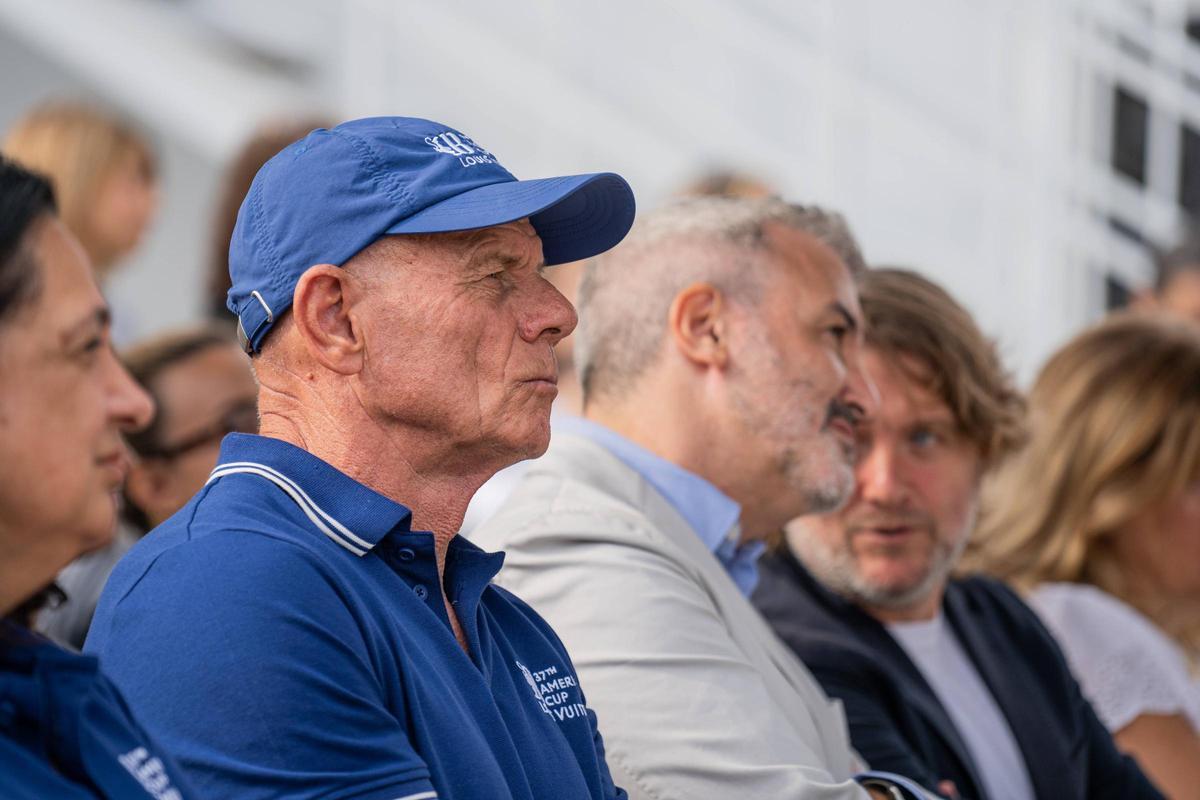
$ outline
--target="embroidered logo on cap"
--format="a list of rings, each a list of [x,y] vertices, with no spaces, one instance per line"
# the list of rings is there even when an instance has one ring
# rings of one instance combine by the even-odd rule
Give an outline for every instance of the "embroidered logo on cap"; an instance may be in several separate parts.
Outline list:
[[[498,164],[497,160],[492,154],[465,135],[452,131],[446,131],[437,135],[425,137],[424,141],[437,152],[456,157],[463,167],[469,167],[479,164]]]

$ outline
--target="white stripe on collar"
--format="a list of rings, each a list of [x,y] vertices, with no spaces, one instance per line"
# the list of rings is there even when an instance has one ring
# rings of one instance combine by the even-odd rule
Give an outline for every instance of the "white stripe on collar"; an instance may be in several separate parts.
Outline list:
[[[255,462],[231,462],[218,465],[210,475],[206,485],[224,476],[234,474],[252,474],[265,478],[278,486],[291,497],[318,529],[336,543],[358,556],[363,556],[374,546],[359,537],[323,510],[293,481],[271,467]]]

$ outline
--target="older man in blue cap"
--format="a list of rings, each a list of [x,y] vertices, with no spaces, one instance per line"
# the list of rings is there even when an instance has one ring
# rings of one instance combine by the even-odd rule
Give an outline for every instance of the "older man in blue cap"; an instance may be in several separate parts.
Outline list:
[[[541,274],[546,266],[596,255],[617,243],[633,223],[634,199],[624,179],[607,173],[519,182],[485,149],[457,130],[427,120],[374,117],[316,131],[282,151],[260,170],[242,207],[231,247],[229,304],[260,383],[260,434],[228,436],[208,485],[185,508],[141,542],[118,567],[101,600],[86,648],[101,655],[107,669],[205,797],[292,797],[472,800],[625,797],[612,783],[596,724],[564,647],[547,624],[523,602],[489,583],[504,559],[455,536],[472,493],[498,469],[546,450],[557,375],[552,347],[575,327],[575,311]]]

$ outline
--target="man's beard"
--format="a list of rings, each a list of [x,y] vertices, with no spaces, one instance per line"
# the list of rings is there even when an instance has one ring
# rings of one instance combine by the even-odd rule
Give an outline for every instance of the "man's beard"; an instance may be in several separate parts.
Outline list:
[[[757,439],[757,445],[769,451],[772,471],[781,478],[803,505],[794,514],[824,513],[840,508],[848,498],[854,487],[853,468],[855,454],[852,447],[841,443],[830,428],[835,419],[844,419],[853,427],[857,422],[861,410],[834,398],[821,407],[820,401],[808,402],[815,392],[813,386],[803,379],[795,379],[784,389],[766,386],[761,382],[764,375],[779,376],[782,372],[782,357],[768,340],[760,339],[754,362],[745,370],[755,378],[738,383],[732,395],[734,412],[740,417],[743,428]],[[773,403],[763,404],[763,398],[788,398],[785,404]]]
[[[821,514],[834,512],[843,506],[853,490],[854,482],[852,468],[855,458],[854,444],[841,442],[831,430],[832,423],[838,419],[845,420],[852,428],[858,423],[855,407],[835,399],[828,404],[818,436],[817,447],[837,447],[843,463],[837,465],[838,455],[827,454],[827,465],[818,464],[811,449],[801,452],[793,445],[784,446],[776,456],[776,470],[804,499],[804,514]]]
[[[800,559],[811,574],[829,590],[858,605],[895,611],[903,611],[919,604],[947,581],[967,543],[976,516],[972,512],[962,533],[953,544],[936,535],[936,528],[931,519],[921,523],[933,539],[933,549],[928,566],[919,580],[903,585],[879,585],[868,580],[861,573],[851,547],[851,531],[867,527],[862,521],[843,525],[843,539],[841,548],[829,547],[821,537],[804,531],[802,522],[792,523],[798,527],[789,538],[796,556]]]

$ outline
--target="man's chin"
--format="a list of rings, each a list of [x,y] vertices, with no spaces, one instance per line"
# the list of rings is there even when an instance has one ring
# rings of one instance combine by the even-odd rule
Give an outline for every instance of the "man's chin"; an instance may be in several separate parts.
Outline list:
[[[829,514],[840,510],[850,498],[854,489],[854,475],[850,468],[843,470],[834,470],[818,481],[806,481],[801,493],[806,500],[806,508],[799,516]]]
[[[122,501],[119,493],[111,493],[106,497],[107,505],[106,513],[102,513],[99,508],[93,516],[95,521],[88,524],[86,530],[81,530],[79,538],[80,543],[79,556],[103,548],[114,540],[116,534],[119,518],[119,509]]]
[[[548,424],[545,430],[518,439],[509,443],[508,449],[512,454],[510,464],[539,457],[547,451],[551,438]]]
[[[857,580],[863,594],[869,596],[872,604],[887,608],[905,607],[921,601],[931,588],[931,571],[889,568],[865,569],[860,565]]]

